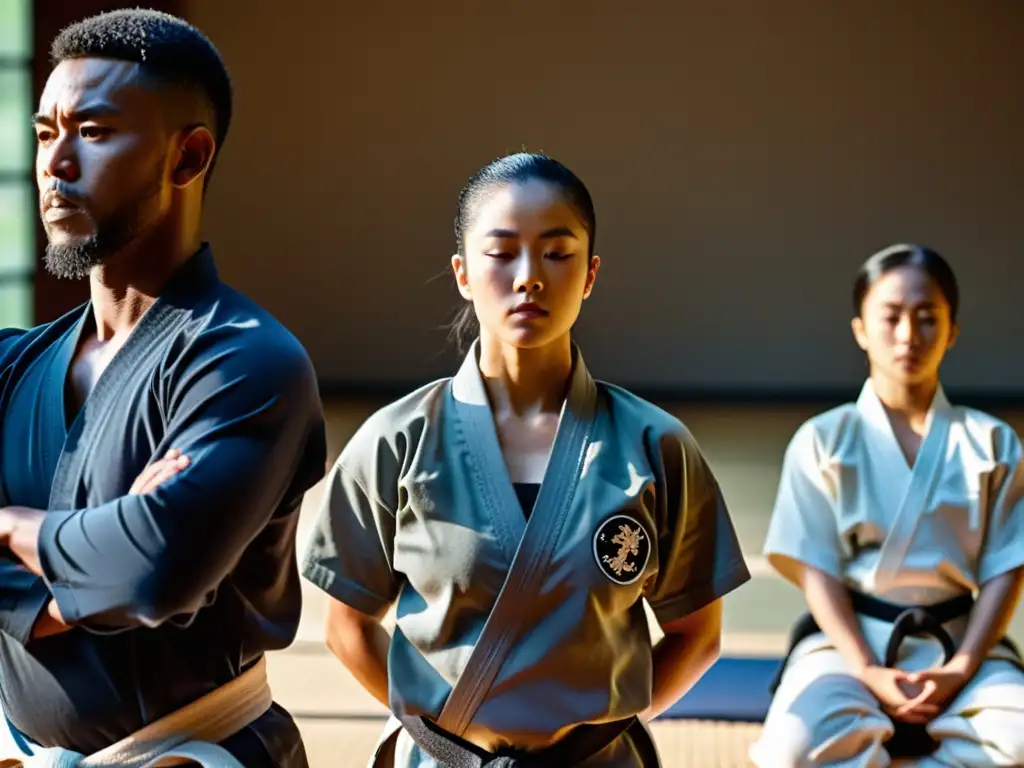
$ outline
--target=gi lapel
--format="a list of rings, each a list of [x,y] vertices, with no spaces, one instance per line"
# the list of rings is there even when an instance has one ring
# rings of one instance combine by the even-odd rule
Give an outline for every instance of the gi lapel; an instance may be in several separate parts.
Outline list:
[[[463,448],[480,499],[495,522],[505,551],[511,553],[511,564],[501,590],[463,672],[449,696],[437,722],[442,729],[461,737],[490,689],[515,642],[524,617],[546,575],[547,568],[565,522],[579,478],[593,430],[597,405],[597,389],[575,345],[573,373],[549,460],[530,522],[525,522],[504,461],[487,395],[478,367],[476,342],[452,383],[451,391],[457,427],[463,432]]]
[[[162,353],[160,342],[168,340],[172,329],[186,320],[195,301],[218,277],[208,245],[181,267],[168,283],[164,292],[142,316],[124,344],[115,354],[69,427],[66,440],[55,471],[49,502],[49,510],[71,510],[80,504],[76,497],[80,478],[88,460],[95,459],[95,442],[101,434],[108,415],[113,408],[126,405],[119,397],[129,383],[135,380],[147,359]],[[85,307],[84,318],[91,318],[92,303]],[[67,412],[62,399],[62,415]],[[68,380],[66,368],[63,381]]]
[[[909,486],[882,545],[874,579],[876,588],[882,589],[895,577],[905,557],[919,520],[926,508],[929,497],[942,476],[950,423],[948,412],[949,404],[940,385],[935,395],[927,418],[926,431],[913,466]],[[863,397],[859,404],[866,419],[877,425],[877,419],[881,418],[888,424],[888,418],[881,403],[872,390],[869,397]],[[895,438],[889,426],[890,435],[895,443]]]

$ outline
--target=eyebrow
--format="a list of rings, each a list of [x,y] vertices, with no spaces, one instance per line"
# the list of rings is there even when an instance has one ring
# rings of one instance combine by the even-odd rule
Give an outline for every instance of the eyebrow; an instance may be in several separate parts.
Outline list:
[[[911,306],[916,309],[933,309],[937,306],[936,302],[930,301],[924,301],[914,304],[912,302]],[[890,301],[884,303],[884,306],[889,309],[900,309],[906,305],[900,302]]]
[[[84,122],[99,118],[115,116],[121,113],[120,109],[114,105],[108,102],[101,102],[75,110],[68,115],[68,119],[73,122]],[[51,117],[43,113],[35,113],[32,117],[32,123],[36,125],[52,126],[55,122]]]
[[[559,237],[569,237],[574,239],[578,239],[576,235],[567,227],[558,227],[543,231],[540,235],[540,239],[551,239]],[[493,229],[486,233],[485,237],[502,238],[515,238],[519,234],[511,230],[503,229]]]

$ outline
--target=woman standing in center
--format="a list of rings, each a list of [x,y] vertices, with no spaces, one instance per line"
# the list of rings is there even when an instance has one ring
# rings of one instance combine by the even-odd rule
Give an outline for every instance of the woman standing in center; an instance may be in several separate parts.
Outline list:
[[[690,434],[677,419],[621,388],[593,380],[569,334],[595,283],[601,261],[593,252],[596,219],[588,190],[570,170],[544,155],[518,154],[496,160],[473,176],[460,196],[452,269],[467,306],[460,328],[476,316],[480,330],[456,376],[427,385],[372,415],[346,446],[329,477],[326,501],[304,565],[304,576],[331,595],[327,643],[352,674],[395,714],[371,764],[399,766],[480,765],[496,755],[528,755],[532,765],[643,767],[659,764],[645,722],[670,706],[701,676],[718,655],[722,597],[750,578],[717,483]],[[653,649],[642,599],[647,599],[667,637]],[[390,638],[378,621],[397,599],[397,626]]]

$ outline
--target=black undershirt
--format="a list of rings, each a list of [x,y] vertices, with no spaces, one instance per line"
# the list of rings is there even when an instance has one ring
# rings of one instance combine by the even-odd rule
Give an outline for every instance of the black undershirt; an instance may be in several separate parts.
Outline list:
[[[514,483],[514,488],[525,517],[528,520],[536,502],[540,488],[540,483]]]

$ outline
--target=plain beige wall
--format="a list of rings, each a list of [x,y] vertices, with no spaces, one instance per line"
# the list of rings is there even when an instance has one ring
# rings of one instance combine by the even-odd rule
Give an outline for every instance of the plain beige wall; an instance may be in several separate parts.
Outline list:
[[[777,391],[857,386],[865,370],[849,335],[851,275],[867,254],[892,241],[925,241],[950,256],[962,279],[964,333],[944,372],[947,385],[1004,393],[1024,388],[1024,313],[1020,313],[1024,211],[1024,3],[1014,0],[638,0],[414,1],[192,0],[191,16],[224,53],[238,89],[235,122],[210,192],[208,233],[227,279],[274,311],[305,342],[325,381],[412,383],[449,372],[454,358],[440,329],[458,300],[447,274],[454,203],[464,178],[492,157],[523,147],[549,152],[577,170],[597,199],[602,276],[578,328],[588,362],[598,375],[627,385]]]

